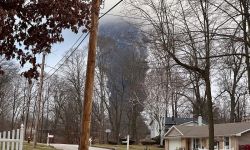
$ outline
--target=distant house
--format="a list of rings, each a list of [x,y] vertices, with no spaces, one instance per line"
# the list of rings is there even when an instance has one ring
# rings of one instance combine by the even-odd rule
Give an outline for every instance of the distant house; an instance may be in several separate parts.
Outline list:
[[[186,126],[178,125],[176,126],[172,126],[164,136],[165,140],[165,150],[195,150],[208,149],[209,140],[208,139],[209,134],[207,125],[201,126]],[[215,124],[214,129],[216,130],[214,131],[215,137],[215,149],[238,150],[240,145],[245,145],[250,144],[250,122],[243,122],[239,123],[233,123],[219,124]]]
[[[248,116],[244,116],[242,121],[249,122],[250,122],[250,115]]]
[[[158,136],[159,136],[159,124],[156,122],[158,121],[152,120],[149,125],[150,133],[150,138],[154,138]]]
[[[205,125],[205,121],[204,120],[203,121],[201,117],[198,119],[199,118],[178,118],[170,117],[166,117],[165,120],[164,133],[168,131],[172,126],[177,125],[193,126],[197,126],[199,123],[199,119],[200,119],[201,124],[204,125]],[[157,136],[159,136],[159,125],[154,119],[152,122],[151,120],[150,127],[150,137],[153,138]]]

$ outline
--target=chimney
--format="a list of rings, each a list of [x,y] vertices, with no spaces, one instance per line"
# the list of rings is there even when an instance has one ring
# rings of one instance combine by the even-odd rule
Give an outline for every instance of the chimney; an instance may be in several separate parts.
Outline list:
[[[202,120],[202,116],[200,114],[198,117],[198,126],[202,126],[203,125]]]
[[[174,116],[172,116],[172,121],[175,121]]]

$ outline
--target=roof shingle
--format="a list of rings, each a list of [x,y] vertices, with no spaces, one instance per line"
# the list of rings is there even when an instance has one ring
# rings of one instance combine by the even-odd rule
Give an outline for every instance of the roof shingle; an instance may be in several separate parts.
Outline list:
[[[249,131],[250,131],[250,122],[242,122],[238,123],[233,123],[219,124],[215,124],[214,127],[214,132],[215,136],[235,136],[235,135]],[[208,137],[209,134],[208,129],[208,125],[200,126],[186,126],[176,125],[178,126],[174,126],[183,134],[182,137]],[[167,135],[166,136],[167,138]]]

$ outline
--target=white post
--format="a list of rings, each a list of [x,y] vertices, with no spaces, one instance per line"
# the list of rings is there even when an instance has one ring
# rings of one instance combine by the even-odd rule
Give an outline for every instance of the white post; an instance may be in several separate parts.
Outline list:
[[[89,145],[92,146],[92,138],[89,138]]]
[[[9,150],[10,146],[10,142],[7,142],[7,150]],[[8,134],[7,139],[10,139],[10,131],[8,131],[7,134],[7,136]]]
[[[23,150],[24,134],[24,125],[22,123],[20,131],[20,150]]]
[[[15,130],[17,131],[16,134],[16,139],[19,139],[20,137],[20,129]],[[14,150],[19,150],[19,142],[16,142],[16,149]]]
[[[3,141],[2,145],[2,149],[4,150],[5,148],[5,143],[7,142]],[[6,139],[6,131],[4,131],[3,134],[3,139]]]
[[[47,141],[47,146],[49,146],[49,134],[48,132]]]
[[[15,130],[12,130],[12,135],[11,139],[15,139]],[[11,150],[14,150],[14,147],[15,143],[16,142],[12,141],[11,148]]]
[[[129,150],[129,134],[127,137],[127,150]]]

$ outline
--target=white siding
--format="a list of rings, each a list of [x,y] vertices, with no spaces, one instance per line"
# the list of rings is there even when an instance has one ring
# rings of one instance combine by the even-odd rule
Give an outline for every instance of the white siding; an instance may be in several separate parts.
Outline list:
[[[157,123],[155,122],[157,121],[153,121],[151,125],[150,126],[150,137],[153,138],[159,135],[159,127]]]

